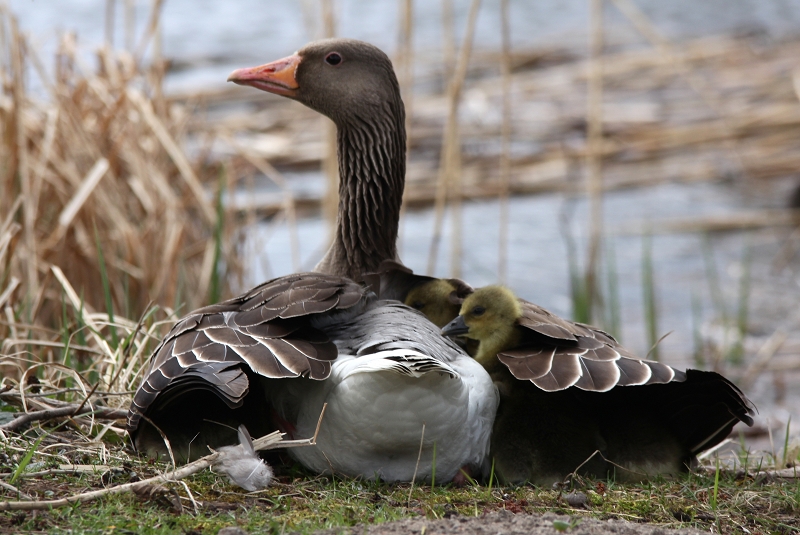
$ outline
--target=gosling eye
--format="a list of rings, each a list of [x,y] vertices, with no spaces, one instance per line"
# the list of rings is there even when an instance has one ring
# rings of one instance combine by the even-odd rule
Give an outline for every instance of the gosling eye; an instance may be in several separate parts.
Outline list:
[[[485,311],[485,307],[481,306],[476,306],[472,309],[471,314],[475,316],[479,316],[483,315]]]
[[[325,58],[325,62],[333,66],[337,66],[342,62],[342,58],[340,54],[336,52],[332,52],[327,54]]]
[[[424,302],[420,301],[415,301],[410,305],[414,308],[418,310],[422,310],[424,308],[425,304]]]

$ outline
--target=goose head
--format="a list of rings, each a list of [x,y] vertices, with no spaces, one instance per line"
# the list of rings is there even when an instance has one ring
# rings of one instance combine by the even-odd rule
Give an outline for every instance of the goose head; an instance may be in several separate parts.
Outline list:
[[[337,125],[337,151],[339,163],[339,207],[333,244],[314,271],[349,277],[360,282],[364,273],[375,272],[383,260],[397,260],[396,239],[405,178],[406,141],[405,134],[405,113],[398,83],[389,57],[376,47],[361,41],[339,38],[312,42],[290,56],[259,66],[235,70],[227,81],[249,86],[295,100],[330,118]]]
[[[410,290],[404,300],[405,304],[422,312],[429,320],[440,328],[442,328],[458,316],[461,305],[461,299],[456,295],[457,289],[453,283],[445,279],[433,279]]]
[[[498,352],[515,347],[520,343],[522,335],[517,325],[517,320],[522,317],[523,311],[516,296],[507,288],[500,286],[487,286],[476,291],[464,299],[457,317],[443,328],[442,333],[447,336],[463,335],[480,343],[475,358],[485,367],[492,365]]]
[[[260,66],[235,70],[229,77],[228,81],[249,86],[296,100],[330,118],[338,125],[344,124],[379,111],[388,103],[400,102],[399,86],[390,60],[386,54],[372,44],[352,39],[335,38],[312,42],[292,55]]]

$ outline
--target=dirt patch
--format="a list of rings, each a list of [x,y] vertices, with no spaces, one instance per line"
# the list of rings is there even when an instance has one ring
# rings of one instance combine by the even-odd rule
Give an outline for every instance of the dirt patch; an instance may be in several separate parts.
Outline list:
[[[408,534],[429,535],[549,535],[564,533],[576,535],[612,534],[623,535],[693,535],[704,533],[693,528],[671,529],[660,526],[633,523],[621,520],[600,520],[582,517],[572,517],[547,513],[543,515],[521,514],[514,514],[508,511],[499,511],[480,517],[470,517],[456,516],[439,520],[430,520],[422,518],[409,519],[366,526],[361,524],[350,528],[341,528],[319,531],[315,535],[404,535]]]

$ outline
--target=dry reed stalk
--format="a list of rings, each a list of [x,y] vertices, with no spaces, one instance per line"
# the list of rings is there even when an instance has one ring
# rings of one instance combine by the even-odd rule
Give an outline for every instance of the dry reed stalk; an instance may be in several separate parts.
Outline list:
[[[213,224],[216,219],[216,216],[205,191],[184,153],[179,147],[159,118],[155,115],[150,102],[146,100],[140,92],[134,89],[128,89],[127,98],[137,106],[145,121],[149,125],[156,137],[173,160],[179,171],[194,195],[196,200],[209,224]]]
[[[0,308],[4,307],[11,297],[16,289],[21,283],[21,281],[15,277],[11,277],[6,288],[0,294]]]
[[[438,259],[438,251],[447,200],[447,183],[442,176],[445,165],[447,150],[447,136],[445,127],[440,155],[439,168],[436,183],[434,201],[435,223],[429,253],[427,271],[428,275],[433,275]],[[442,70],[446,94],[452,82],[455,61],[455,38],[453,8],[453,0],[442,0],[442,30],[443,44],[442,49],[443,53]]]
[[[442,146],[439,159],[439,170],[436,181],[436,193],[434,199],[434,215],[433,234],[428,255],[428,274],[433,276],[439,257],[439,242],[442,237],[442,225],[444,221],[444,212],[447,202],[447,183],[442,176],[447,154],[447,138],[443,135]],[[453,0],[442,0],[442,76],[444,80],[445,90],[448,91],[453,78],[453,65],[455,61],[455,34],[453,16]]]
[[[441,4],[442,14],[442,51],[443,55],[442,72],[443,86],[446,93],[455,69],[457,48],[456,47],[455,22],[453,0],[442,0]]]
[[[116,0],[106,0],[105,18],[104,35],[106,46],[113,49],[114,43],[114,35],[115,13]]]
[[[317,14],[320,0],[300,0],[300,5],[304,27],[306,31],[307,37],[310,40],[316,39],[322,37],[322,33],[318,31],[317,26],[318,19]]]
[[[224,139],[234,147],[241,156],[260,172],[274,183],[283,191],[283,203],[282,208],[285,214],[289,232],[293,271],[300,271],[300,261],[299,240],[297,226],[296,202],[294,195],[282,173],[281,173],[265,159],[237,142],[229,132],[223,135]]]
[[[665,55],[675,68],[676,72],[684,78],[690,86],[713,111],[719,116],[722,121],[720,128],[730,129],[728,122],[728,111],[724,105],[724,101],[704,79],[697,75],[674,53],[672,44],[664,37],[660,33],[645,14],[630,0],[611,0],[618,8],[633,24],[639,32]],[[725,136],[727,147],[738,163],[742,171],[746,172],[748,168],[741,154],[737,149],[737,145]]]
[[[799,101],[800,99],[800,69],[795,69],[792,74],[792,84],[795,95]]]
[[[35,198],[31,186],[26,125],[23,116],[26,98],[24,83],[25,76],[24,61],[25,40],[21,35],[15,18],[9,17],[12,48],[10,52],[12,71],[11,77],[12,81],[13,117],[14,128],[16,135],[11,153],[16,156],[16,165],[23,198],[23,233],[26,252],[31,260],[37,257],[37,246],[34,229],[37,213],[37,208],[34,203]],[[29,291],[38,286],[37,264],[32,261],[26,264],[26,286]]]
[[[590,206],[589,227],[589,240],[586,260],[585,277],[587,305],[588,313],[592,313],[597,293],[596,283],[603,231],[603,177],[601,148],[603,141],[603,44],[604,39],[603,18],[603,0],[590,0],[590,50],[587,113],[587,144],[585,164],[587,171],[587,194]]]
[[[500,215],[499,219],[498,256],[498,279],[501,284],[506,283],[508,269],[509,229],[509,206],[510,168],[511,110],[510,94],[511,90],[511,56],[508,0],[501,0],[500,4],[501,16],[501,65],[502,87],[502,116],[501,139],[502,144],[499,169],[499,203]]]
[[[135,0],[124,0],[124,10],[125,8],[124,16],[125,38],[125,48],[128,52],[133,53],[135,44],[136,18],[136,7]]]
[[[406,113],[406,120],[405,125],[407,135],[410,135],[411,120],[413,107],[414,57],[413,37],[414,21],[413,0],[399,0],[400,10],[400,26],[398,34],[398,53],[399,73],[401,93],[405,107]]]
[[[399,0],[400,10],[400,20],[398,52],[400,68],[400,88],[405,110],[405,128],[407,143],[411,138],[411,128],[413,112],[414,59],[413,35],[414,21],[413,0]],[[400,222],[397,242],[398,246],[398,253],[402,258],[403,232],[403,222],[408,204],[402,202],[400,209],[399,218]],[[409,155],[407,150],[406,157],[406,163],[408,163]]]
[[[800,225],[800,210],[794,209],[767,209],[765,210],[740,210],[734,213],[694,217],[675,218],[656,222],[650,220],[630,223],[608,230],[612,235],[641,235],[646,228],[649,233],[705,233],[779,227]]]
[[[765,342],[755,355],[755,360],[750,363],[742,375],[742,379],[739,382],[740,387],[745,391],[749,391],[753,384],[763,372],[767,370],[773,358],[787,340],[789,334],[780,328],[775,330]],[[794,368],[798,368],[795,364]]]
[[[77,213],[105,175],[109,168],[109,163],[107,159],[101,157],[90,170],[77,189],[72,197],[62,210],[58,218],[58,226],[51,236],[47,238],[44,245],[45,249],[50,249],[62,238],[71,224]]]
[[[434,271],[438,254],[438,245],[441,237],[444,209],[447,197],[447,189],[451,190],[453,209],[452,222],[451,273],[452,277],[460,277],[462,252],[461,221],[461,194],[460,144],[458,112],[464,82],[466,77],[468,64],[471,53],[474,31],[481,0],[472,0],[469,11],[467,25],[453,74],[449,81],[447,94],[448,112],[443,138],[440,165],[437,180],[436,210],[434,232],[430,247],[427,272],[432,275]]]
[[[154,48],[153,63],[157,65],[160,61],[160,45],[159,41],[160,21],[160,15],[164,0],[152,0],[150,13],[145,31],[141,37],[135,51],[134,57],[137,63],[141,62],[151,41],[153,41]]]

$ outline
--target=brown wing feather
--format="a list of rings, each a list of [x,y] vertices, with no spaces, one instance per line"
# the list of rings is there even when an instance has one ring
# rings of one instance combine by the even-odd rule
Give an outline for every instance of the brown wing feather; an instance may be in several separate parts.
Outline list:
[[[238,297],[199,309],[179,321],[167,335],[154,353],[148,370],[131,406],[127,426],[132,432],[136,429],[142,414],[146,414],[161,393],[169,392],[168,398],[177,397],[184,388],[204,388],[213,391],[228,404],[239,404],[246,390],[247,379],[242,369],[267,377],[275,378],[307,376],[313,379],[324,379],[330,375],[330,362],[337,357],[336,347],[325,334],[311,326],[310,319],[316,314],[351,308],[366,298],[366,291],[358,284],[348,279],[317,273],[301,273],[271,280]]]
[[[620,369],[615,362],[606,360],[595,360],[587,358],[581,358],[582,373],[580,378],[574,385],[582,390],[604,392],[609,390],[617,385],[621,374]]]
[[[668,383],[674,379],[676,370],[669,366],[657,362],[649,361],[644,361],[651,370],[651,376],[646,384],[657,384]]]
[[[192,353],[197,360],[203,362],[236,362],[241,361],[234,355],[233,346],[229,346],[220,344],[210,344],[206,346],[193,349]]]
[[[523,340],[520,347],[499,353],[498,358],[517,379],[531,381],[543,390],[550,391],[560,390],[573,386],[582,390],[604,392],[618,386],[657,384],[683,380],[686,376],[669,366],[655,362],[641,360],[619,344],[610,334],[590,326],[563,319],[532,303],[520,299],[522,315],[516,322],[523,331]]]
[[[537,348],[529,347],[505,351],[497,355],[498,359],[507,366],[513,375],[517,378],[523,380],[529,380],[541,377],[550,372],[556,348],[555,346],[545,346]]]
[[[539,378],[531,380],[534,384],[543,390],[548,391],[553,391],[562,390],[574,385],[581,378],[581,369],[580,356],[570,351],[564,351],[560,348],[557,349],[553,358],[553,363],[550,372]]]
[[[620,379],[618,385],[623,386],[642,385],[648,382],[652,374],[651,368],[642,360],[628,358],[617,361],[617,365],[621,373]]]
[[[152,372],[134,395],[128,415],[128,429],[136,429],[142,417],[167,385],[176,384],[184,391],[190,386],[194,387],[203,386],[215,392],[230,406],[234,406],[240,403],[243,396],[248,392],[248,382],[245,375],[238,366],[225,363],[196,363],[191,366],[176,368],[174,364],[177,360],[171,360]],[[170,399],[162,399],[162,405]]]

